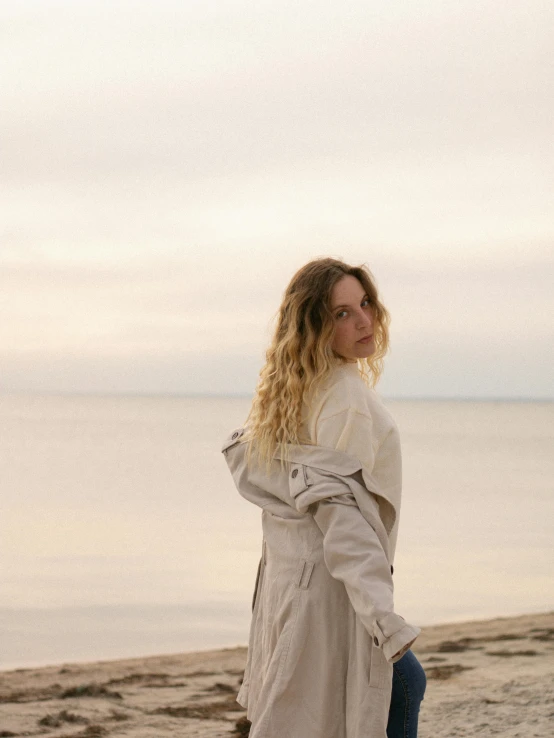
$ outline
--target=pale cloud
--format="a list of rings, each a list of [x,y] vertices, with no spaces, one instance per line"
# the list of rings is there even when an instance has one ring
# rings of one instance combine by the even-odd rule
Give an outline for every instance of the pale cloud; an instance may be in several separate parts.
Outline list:
[[[384,386],[390,394],[551,396],[552,315],[553,163],[550,128],[554,110],[550,57],[553,41],[554,7],[537,0],[401,4],[379,0],[347,3],[237,2],[33,2],[3,3],[3,81],[0,285],[3,388],[51,390],[249,392],[253,386],[284,286],[296,268],[312,257],[328,254],[371,265],[393,315],[393,346]],[[481,366],[482,382],[473,377],[474,366]]]

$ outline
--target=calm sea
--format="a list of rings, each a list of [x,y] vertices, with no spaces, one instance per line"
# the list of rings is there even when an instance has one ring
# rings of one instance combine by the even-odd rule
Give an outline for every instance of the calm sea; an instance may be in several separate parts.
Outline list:
[[[5,396],[0,398],[0,668],[137,656],[246,644],[250,601],[261,541],[258,509],[238,497],[219,448],[230,430],[244,422],[250,401],[231,398],[45,396]],[[554,608],[554,494],[554,402],[391,401],[387,403],[399,425],[403,444],[404,494],[395,576],[397,610],[407,619],[422,624],[541,611]]]

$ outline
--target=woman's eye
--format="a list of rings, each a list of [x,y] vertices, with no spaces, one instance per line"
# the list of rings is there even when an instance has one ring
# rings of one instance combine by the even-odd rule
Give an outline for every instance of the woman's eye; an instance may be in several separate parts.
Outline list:
[[[367,298],[363,300],[361,304],[362,307],[366,307],[370,305],[370,302]]]
[[[338,319],[347,315],[347,311],[343,310],[336,315],[337,319]]]

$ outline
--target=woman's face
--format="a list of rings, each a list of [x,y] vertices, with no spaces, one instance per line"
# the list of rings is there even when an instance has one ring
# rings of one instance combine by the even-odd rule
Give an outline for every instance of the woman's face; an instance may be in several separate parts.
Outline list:
[[[335,331],[332,343],[332,347],[337,354],[349,361],[370,357],[375,352],[375,345],[373,333],[374,317],[368,296],[359,280],[351,275],[346,275],[334,285],[331,294],[331,308],[335,325]]]

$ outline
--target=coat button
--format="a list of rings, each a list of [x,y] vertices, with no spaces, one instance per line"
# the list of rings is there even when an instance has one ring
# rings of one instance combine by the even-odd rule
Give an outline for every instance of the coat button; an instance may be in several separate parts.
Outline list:
[[[233,440],[237,438],[239,435],[238,431],[237,433],[236,431],[234,434],[233,432],[232,438]]]
[[[296,478],[296,477],[298,474],[298,469],[294,469],[291,474],[292,478]]]
[[[379,646],[379,642],[377,637],[375,636],[373,640],[375,645],[375,646]]]
[[[390,567],[391,576],[394,572],[394,568],[392,564]]]

